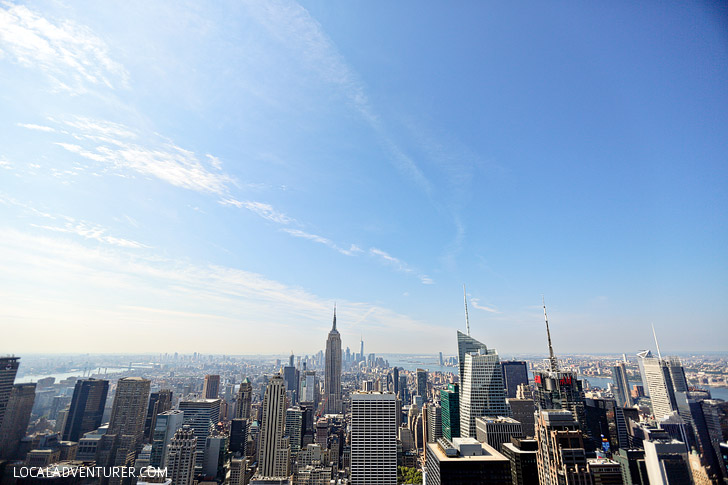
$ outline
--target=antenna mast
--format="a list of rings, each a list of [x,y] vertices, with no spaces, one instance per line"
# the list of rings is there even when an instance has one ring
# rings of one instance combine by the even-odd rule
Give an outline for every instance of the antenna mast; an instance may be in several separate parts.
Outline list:
[[[464,300],[465,307],[466,325],[467,331],[467,335],[470,336],[470,329],[468,311],[467,302],[467,298],[465,284],[463,284]]]
[[[545,303],[545,299],[542,294],[542,300],[544,312],[544,316],[546,325],[547,334],[549,350],[549,354],[550,370],[553,372],[558,372],[558,362],[554,354],[550,333]]]
[[[661,361],[662,359],[658,341],[655,330],[653,321],[651,324],[652,326],[653,335],[655,340],[658,356],[659,360]]]

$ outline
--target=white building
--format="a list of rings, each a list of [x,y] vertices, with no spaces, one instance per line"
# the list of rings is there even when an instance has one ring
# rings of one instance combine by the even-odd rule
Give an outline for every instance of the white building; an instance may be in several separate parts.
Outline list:
[[[465,353],[461,388],[460,407],[460,422],[461,437],[476,437],[476,429],[475,418],[483,416],[510,416],[510,411],[506,402],[506,393],[504,387],[501,367],[497,351],[493,349],[480,348],[476,353]]]
[[[397,406],[396,397],[393,393],[359,392],[351,395],[351,485],[397,485]]]

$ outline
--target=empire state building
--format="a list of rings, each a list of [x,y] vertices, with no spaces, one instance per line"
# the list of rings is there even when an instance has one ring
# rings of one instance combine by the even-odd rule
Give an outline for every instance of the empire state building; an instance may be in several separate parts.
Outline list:
[[[336,326],[336,308],[334,305],[333,327],[329,333],[326,345],[325,362],[324,401],[324,414],[338,414],[342,412],[341,393],[341,371],[342,367],[341,356],[341,338]]]

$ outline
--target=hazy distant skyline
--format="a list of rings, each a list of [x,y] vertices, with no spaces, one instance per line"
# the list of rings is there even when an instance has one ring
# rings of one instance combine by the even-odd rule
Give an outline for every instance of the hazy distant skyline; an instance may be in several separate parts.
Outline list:
[[[324,347],[335,301],[342,346],[356,349],[363,334],[367,353],[455,353],[455,329],[465,329],[462,284],[467,284],[472,335],[503,354],[546,353],[541,296],[545,294],[556,353],[619,353],[654,347],[650,325],[654,321],[663,352],[728,350],[725,334],[728,311],[728,7],[698,3],[685,5],[420,3],[230,1],[207,4],[192,2],[11,2],[0,4],[0,353],[61,352],[269,354],[310,354]]]

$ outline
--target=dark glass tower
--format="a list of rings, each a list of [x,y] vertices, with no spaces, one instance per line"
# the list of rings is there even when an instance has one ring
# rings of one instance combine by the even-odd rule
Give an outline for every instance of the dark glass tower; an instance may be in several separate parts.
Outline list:
[[[63,431],[63,440],[78,442],[84,433],[97,429],[101,424],[108,392],[109,382],[106,380],[90,379],[84,379],[76,382],[75,388]]]
[[[443,436],[449,440],[453,438],[460,437],[460,415],[459,388],[458,384],[449,384],[447,389],[440,390],[441,406],[442,432]]]
[[[2,425],[4,417],[19,365],[19,357],[0,357],[0,426]]]
[[[516,398],[516,394],[519,384],[528,384],[528,374],[527,363],[524,361],[502,361],[501,364],[504,384],[508,398]]]

